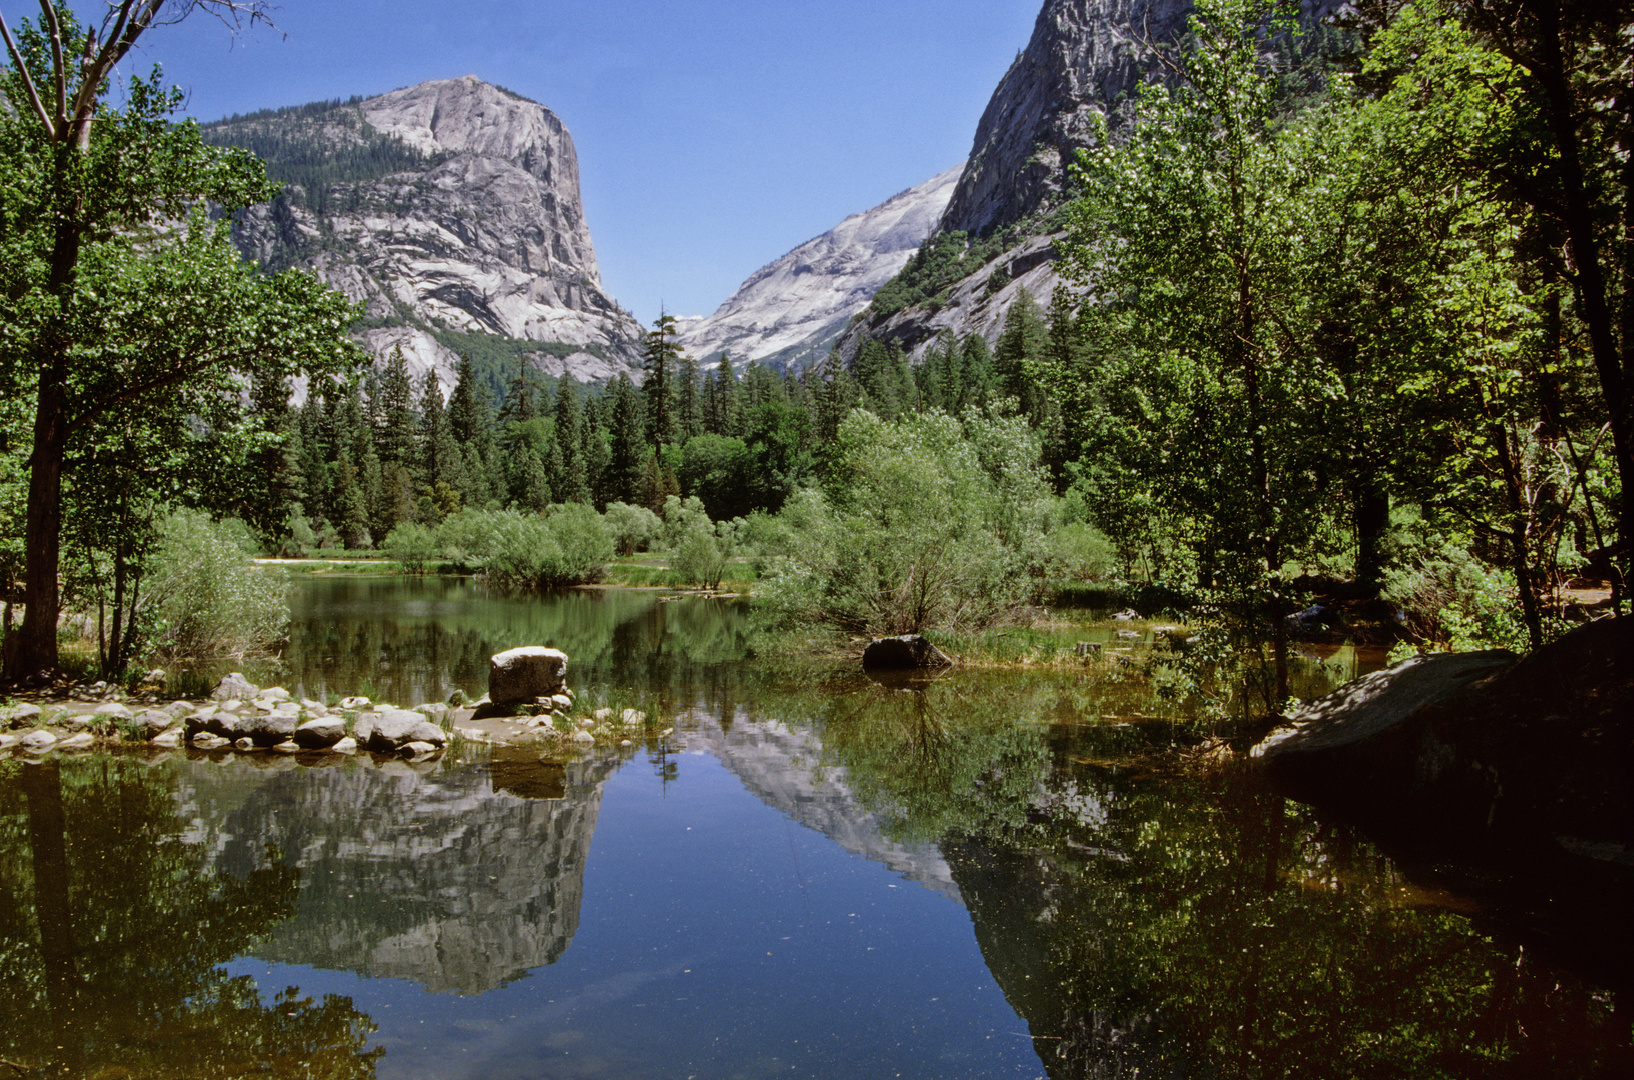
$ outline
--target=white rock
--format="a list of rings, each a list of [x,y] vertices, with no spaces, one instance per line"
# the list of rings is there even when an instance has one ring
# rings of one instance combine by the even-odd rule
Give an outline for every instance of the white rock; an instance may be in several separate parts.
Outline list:
[[[134,714],[129,708],[119,702],[109,702],[97,706],[90,715],[104,717],[110,720],[127,720],[132,719]]]
[[[284,754],[292,754],[297,753],[303,748],[297,743],[290,740],[286,740],[276,744],[271,749],[276,752]]]
[[[357,711],[369,709],[372,703],[368,697],[353,696],[343,699],[336,708],[342,711]]]
[[[238,751],[245,752],[249,752],[256,749],[256,744],[252,738],[247,736],[240,738],[233,744]]]
[[[569,741],[580,744],[594,743],[594,737],[588,730],[580,729],[569,736]]]
[[[706,318],[681,320],[679,339],[690,355],[706,363],[726,349],[739,368],[753,360],[792,359],[826,343],[869,303],[876,291],[899,272],[936,225],[964,170],[961,164],[864,212],[850,216],[828,232],[809,241],[755,272],[720,308]]]
[[[46,730],[35,730],[29,732],[21,737],[21,746],[25,751],[36,752],[42,752],[51,748],[57,744],[58,738],[54,733]]]
[[[162,749],[173,749],[182,746],[183,734],[180,729],[173,728],[156,736],[150,741],[149,745]]]
[[[91,748],[95,741],[95,737],[88,732],[84,732],[64,739],[57,743],[55,749],[67,751]]]
[[[191,741],[193,746],[202,750],[214,750],[231,745],[230,740],[204,731],[200,731],[194,735]]]
[[[355,754],[358,750],[358,744],[354,738],[347,736],[336,743],[330,748],[333,752],[345,754]]]

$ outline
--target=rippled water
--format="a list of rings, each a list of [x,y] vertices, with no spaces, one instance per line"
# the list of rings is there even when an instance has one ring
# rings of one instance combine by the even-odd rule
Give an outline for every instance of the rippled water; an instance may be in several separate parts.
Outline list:
[[[1629,999],[1495,933],[1477,907],[1395,864],[1360,836],[1234,772],[1176,778],[1142,764],[1170,733],[1136,681],[1080,674],[956,675],[913,691],[851,678],[779,678],[744,660],[741,612],[727,604],[618,593],[507,600],[463,582],[305,581],[283,679],[308,693],[368,691],[404,704],[481,686],[489,653],[533,641],[564,647],[579,692],[636,694],[674,719],[670,737],[570,762],[512,750],[492,760],[419,764],[188,755],[0,761],[0,1057],[38,1075],[117,1077],[941,1077],[1625,1076]]]

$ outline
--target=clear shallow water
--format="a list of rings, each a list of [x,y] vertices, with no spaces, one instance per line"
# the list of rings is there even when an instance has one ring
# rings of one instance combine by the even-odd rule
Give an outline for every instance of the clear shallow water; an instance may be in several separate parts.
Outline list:
[[[724,605],[660,604],[648,593],[516,602],[437,582],[314,581],[285,673],[309,688],[355,678],[345,664],[374,664],[379,696],[439,696],[496,647],[557,635],[581,692],[613,684],[664,704],[677,734],[615,754],[565,763],[517,753],[489,762],[324,764],[196,755],[0,762],[0,1058],[65,1076],[601,1077],[1604,1076],[1627,1075],[1628,1001],[1496,933],[1479,910],[1396,865],[1358,835],[1239,776],[1163,777],[1130,762],[1167,733],[1131,685],[1070,675],[952,678],[915,693],[848,679],[816,686],[758,676],[736,658],[737,616]]]

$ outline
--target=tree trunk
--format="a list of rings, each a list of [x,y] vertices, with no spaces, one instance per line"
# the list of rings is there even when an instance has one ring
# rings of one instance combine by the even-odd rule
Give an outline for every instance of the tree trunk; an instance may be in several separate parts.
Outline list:
[[[1538,24],[1538,53],[1535,74],[1543,90],[1546,118],[1556,144],[1562,192],[1558,212],[1564,225],[1575,274],[1574,283],[1611,424],[1614,452],[1621,483],[1621,497],[1617,507],[1618,540],[1613,560],[1616,575],[1626,591],[1631,547],[1634,542],[1634,410],[1629,395],[1627,366],[1619,349],[1593,218],[1593,210],[1584,177],[1575,103],[1567,72],[1561,38],[1559,0],[1546,0],[1532,5]]]
[[[25,611],[12,670],[8,674],[16,680],[55,670],[58,662],[57,627],[59,610],[58,575],[62,518],[62,468],[66,445],[67,408],[62,366],[59,362],[43,373],[38,393],[25,532]]]
[[[1377,597],[1383,585],[1384,563],[1384,542],[1388,534],[1391,503],[1389,495],[1378,482],[1377,474],[1370,471],[1358,483],[1355,504],[1355,523],[1357,542],[1356,580],[1367,592],[1370,597]]]

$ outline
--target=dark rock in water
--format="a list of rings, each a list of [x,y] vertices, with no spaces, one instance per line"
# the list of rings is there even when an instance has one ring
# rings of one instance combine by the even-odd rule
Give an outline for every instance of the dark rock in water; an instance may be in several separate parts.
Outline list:
[[[565,687],[567,656],[559,650],[536,646],[525,646],[491,656],[488,696],[493,703],[499,705],[551,697]]]
[[[1543,846],[1634,868],[1634,619],[1615,619],[1587,625],[1515,662],[1503,651],[1418,658],[1356,681],[1295,713],[1293,727],[1273,733],[1253,751],[1275,779],[1298,798],[1340,805],[1374,822],[1476,846]]]
[[[936,646],[920,635],[903,635],[898,637],[876,639],[865,649],[862,660],[864,668],[868,670],[912,670],[952,666],[953,661]]]

